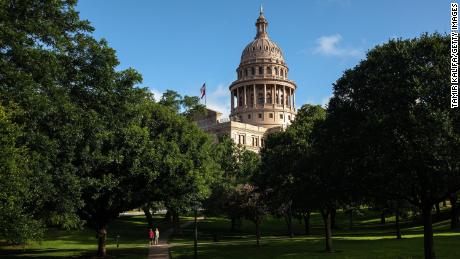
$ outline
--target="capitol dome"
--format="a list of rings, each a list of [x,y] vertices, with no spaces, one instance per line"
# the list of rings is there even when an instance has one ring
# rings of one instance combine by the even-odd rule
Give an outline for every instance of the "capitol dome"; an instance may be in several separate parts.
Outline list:
[[[252,61],[256,59],[274,59],[284,64],[284,58],[281,49],[271,40],[267,37],[268,38],[257,38],[247,45],[243,51],[241,58],[241,63],[244,63]]]
[[[230,116],[231,120],[253,126],[274,129],[284,128],[289,125],[296,115],[295,102],[296,83],[288,78],[289,69],[284,59],[283,53],[276,43],[271,40],[268,35],[267,30],[268,23],[264,16],[262,8],[261,9],[256,24],[257,33],[255,37],[244,49],[241,56],[241,62],[236,70],[237,78],[229,87],[231,94],[231,111]]]
[[[271,40],[268,36],[267,29],[268,23],[263,14],[262,9],[256,23],[257,34],[254,40],[247,45],[244,49],[241,56],[241,63],[243,64],[247,62],[254,61],[257,59],[271,59],[278,63],[284,63],[284,58],[281,50],[276,43]]]

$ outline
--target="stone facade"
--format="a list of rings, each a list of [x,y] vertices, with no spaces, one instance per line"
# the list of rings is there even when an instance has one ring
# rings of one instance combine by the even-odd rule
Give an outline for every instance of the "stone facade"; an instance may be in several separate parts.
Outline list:
[[[265,136],[273,132],[283,130],[294,118],[296,114],[295,103],[295,96],[296,84],[288,78],[288,69],[281,49],[268,36],[267,30],[268,24],[261,9],[260,14],[256,22],[257,33],[255,39],[244,48],[239,66],[236,70],[238,78],[229,86],[231,102],[230,118],[221,118],[222,114],[208,109],[207,115],[197,119],[197,124],[206,131],[212,133],[216,136],[226,134],[238,144],[244,145],[247,149],[258,152],[263,145]]]

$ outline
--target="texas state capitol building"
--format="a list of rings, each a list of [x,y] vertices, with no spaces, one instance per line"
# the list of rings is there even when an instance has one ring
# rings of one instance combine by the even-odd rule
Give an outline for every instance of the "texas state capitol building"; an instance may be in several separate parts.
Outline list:
[[[288,78],[288,69],[281,50],[276,43],[269,38],[267,31],[268,23],[261,8],[260,14],[256,22],[257,33],[255,39],[244,48],[241,57],[241,61],[237,69],[237,79],[229,86],[231,102],[231,110],[229,118],[221,118],[222,113],[208,109],[206,116],[197,119],[197,124],[204,130],[217,136],[225,134],[232,138],[235,143],[243,145],[249,150],[259,152],[260,147],[264,145],[264,139],[267,134],[285,129],[296,116],[295,97],[296,84]]]

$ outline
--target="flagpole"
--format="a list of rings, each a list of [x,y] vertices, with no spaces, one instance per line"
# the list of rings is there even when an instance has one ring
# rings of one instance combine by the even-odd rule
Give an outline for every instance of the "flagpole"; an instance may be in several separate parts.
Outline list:
[[[205,108],[207,105],[207,100],[206,87],[206,83],[204,83],[202,87],[200,89],[201,95],[200,99],[203,99],[201,98],[205,97]]]

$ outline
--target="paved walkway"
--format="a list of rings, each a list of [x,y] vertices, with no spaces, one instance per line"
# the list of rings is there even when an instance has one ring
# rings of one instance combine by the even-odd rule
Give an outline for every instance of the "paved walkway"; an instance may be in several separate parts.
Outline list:
[[[169,259],[169,250],[170,244],[167,243],[168,240],[173,231],[173,229],[171,228],[165,231],[161,232],[160,233],[160,237],[158,245],[150,246],[148,259]],[[191,221],[181,224],[181,228],[184,228],[194,223],[193,221]]]

